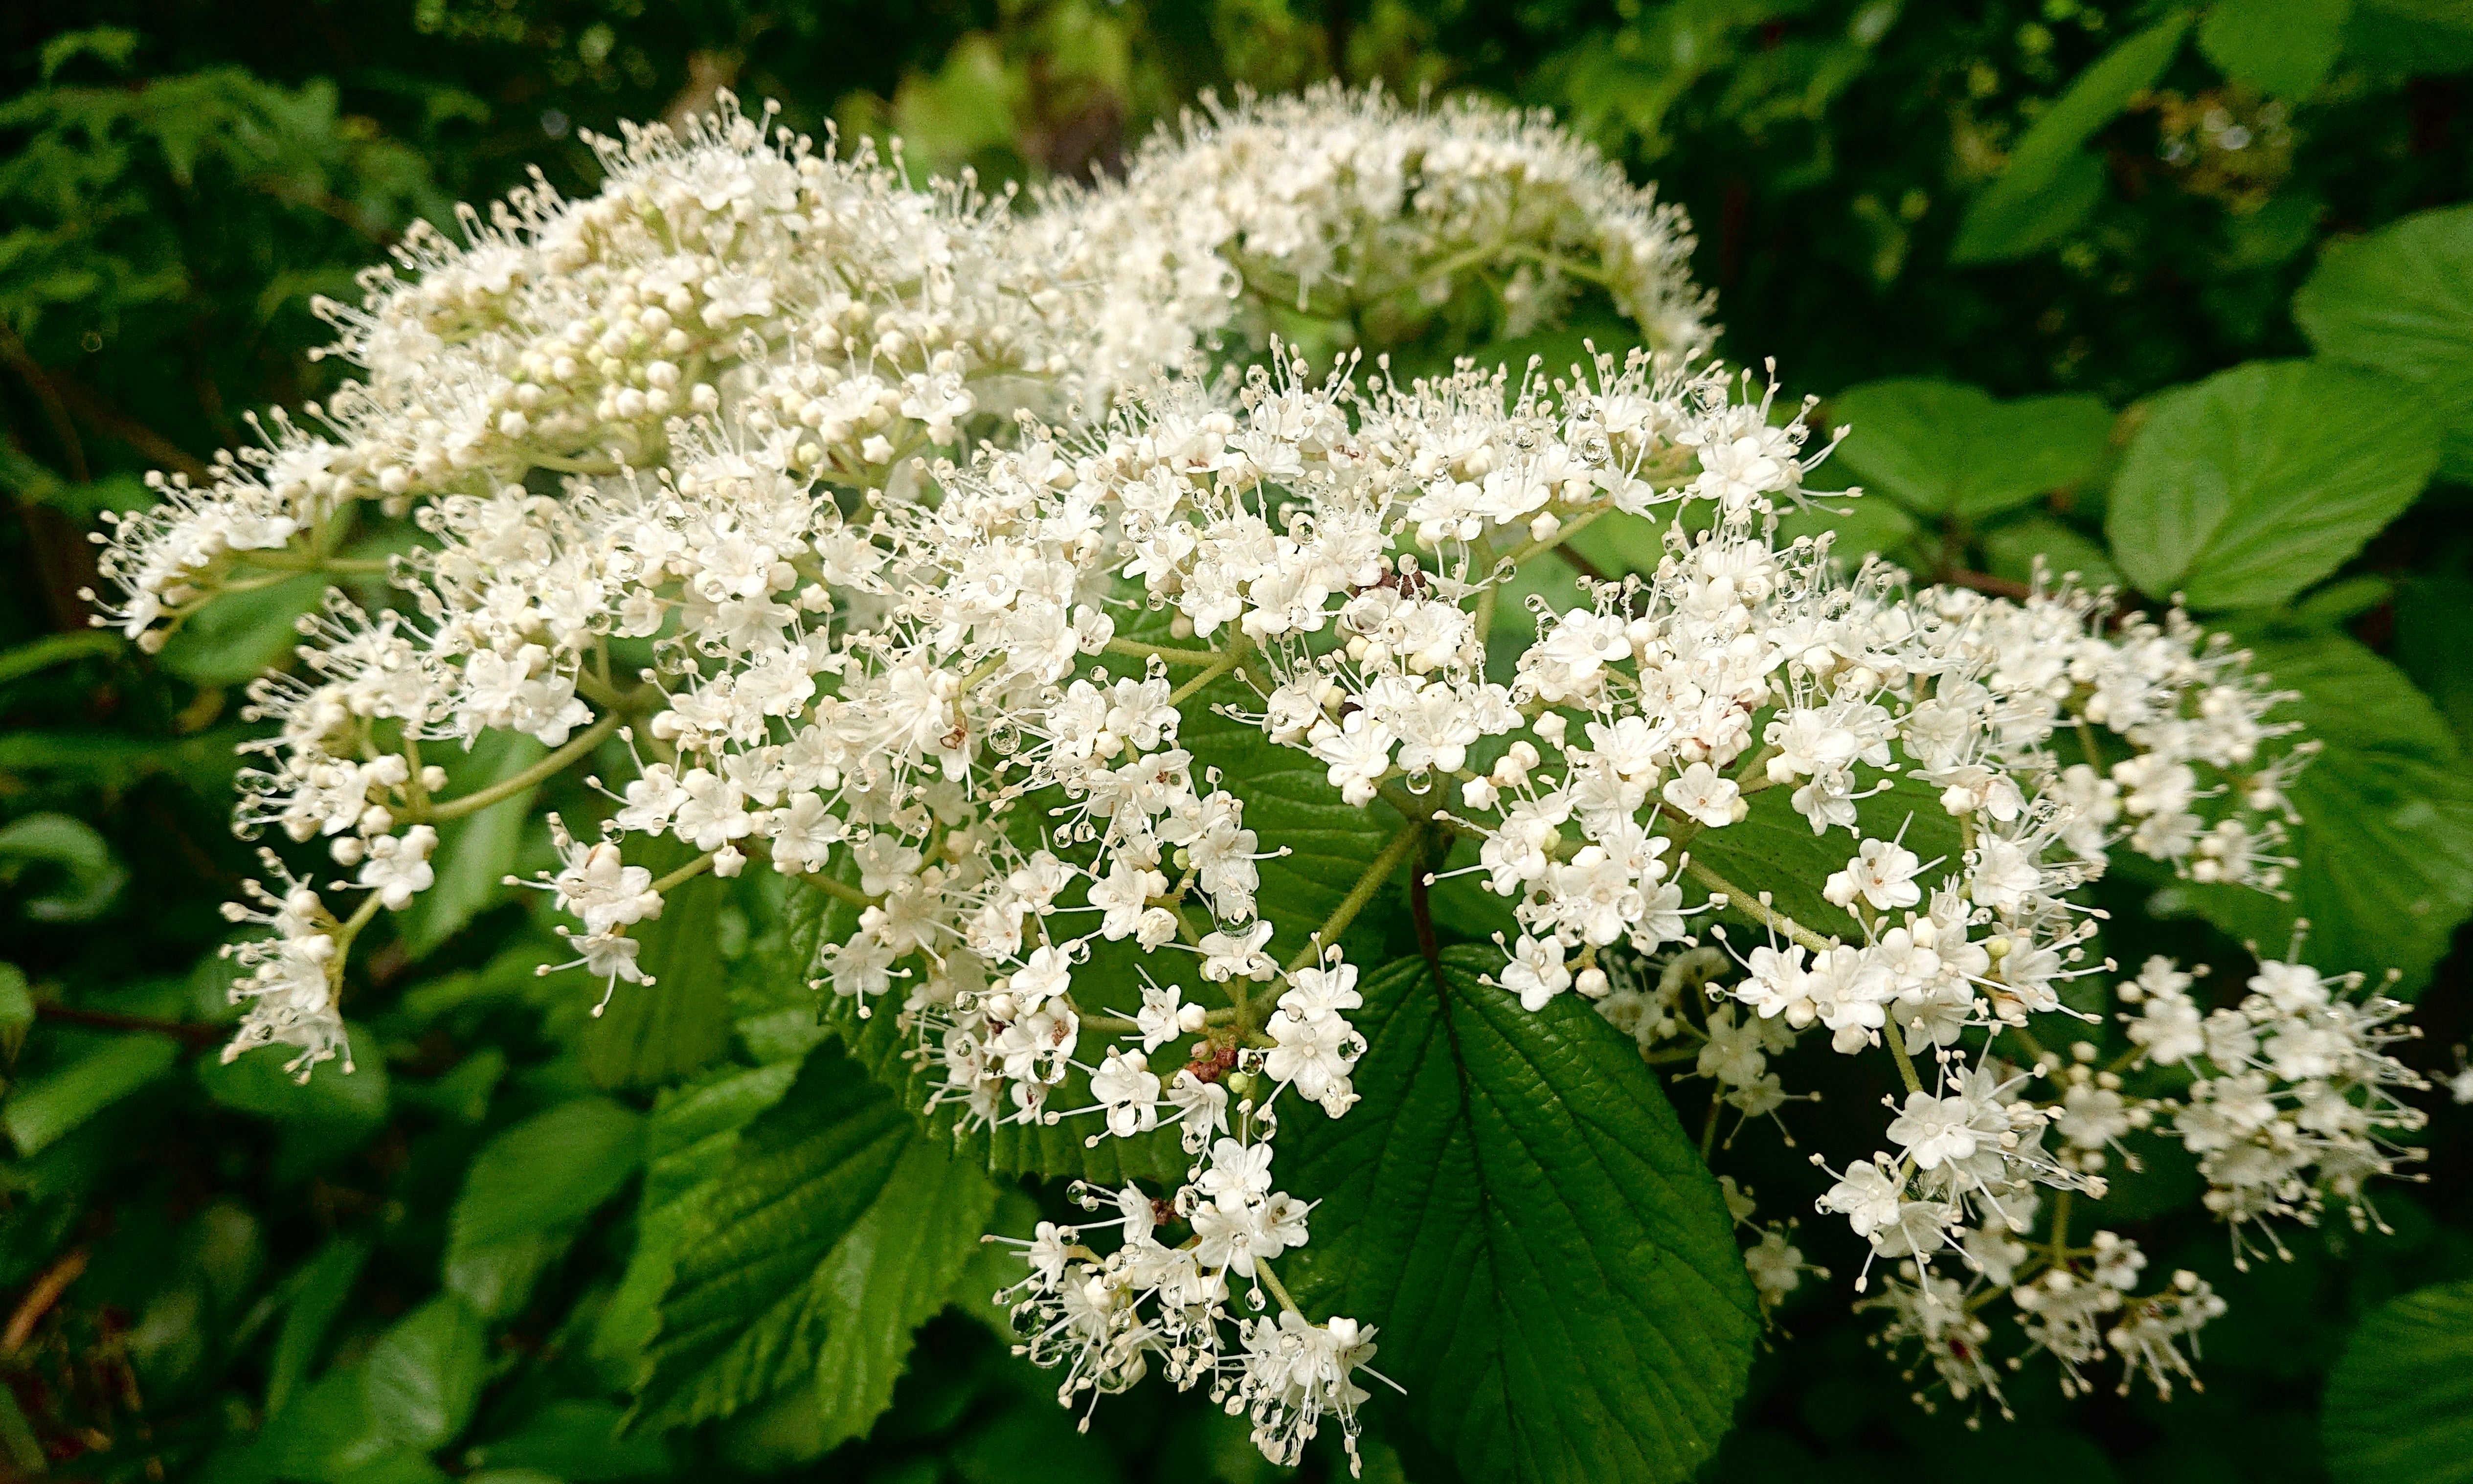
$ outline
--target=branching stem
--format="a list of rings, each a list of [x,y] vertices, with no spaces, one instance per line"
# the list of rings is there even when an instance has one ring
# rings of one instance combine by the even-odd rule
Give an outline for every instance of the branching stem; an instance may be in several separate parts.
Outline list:
[[[463,817],[526,792],[593,752],[622,725],[632,706],[624,705],[608,708],[599,719],[562,747],[514,776],[462,797],[434,804],[417,822],[437,823]]]
[[[1329,917],[1289,964],[1286,971],[1292,974],[1313,964],[1326,945],[1333,945],[1381,890],[1424,835],[1425,822],[1411,819],[1393,836]]]
[[[1169,665],[1206,668],[1232,664],[1236,661],[1231,654],[1216,650],[1192,650],[1152,645],[1123,638],[1110,638],[1102,649],[1106,653],[1143,658],[1157,658]]]

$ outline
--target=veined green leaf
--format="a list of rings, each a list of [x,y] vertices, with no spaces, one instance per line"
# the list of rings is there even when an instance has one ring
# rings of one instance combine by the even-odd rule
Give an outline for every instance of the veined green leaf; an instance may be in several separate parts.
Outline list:
[[[973,1254],[996,1203],[997,1186],[939,1140],[914,1136],[880,1197],[836,1244],[813,1279],[827,1293],[826,1338],[815,1368],[815,1399],[823,1416],[823,1444],[827,1448],[864,1435],[892,1402],[895,1384],[906,1367],[915,1329],[945,1307]]]
[[[2455,738],[2436,707],[2394,667],[2347,636],[2320,632],[2313,634],[2265,634],[2252,637],[2253,666],[2299,697],[2275,714],[2302,722],[2304,734],[2325,744],[2292,786],[2291,799],[2299,815],[2283,898],[2243,888],[2176,884],[2157,894],[2156,910],[2194,912],[2272,956],[2280,956],[2296,918],[2311,922],[2303,958],[2325,971],[2400,972],[2406,993],[2418,987],[2448,949],[2456,927],[2473,911],[2473,790]]]
[[[675,1277],[660,1307],[660,1327],[635,1417],[658,1425],[720,1418],[767,1399],[813,1370],[836,1322],[883,1324],[918,1305],[913,1284],[935,1289],[939,1306],[995,1199],[985,1181],[940,1137],[924,1130],[860,1065],[829,1044],[813,1051],[788,1092],[743,1132],[738,1147],[693,1211],[675,1250]],[[885,1375],[853,1375],[852,1392],[839,1400],[847,1422],[898,1374],[909,1331],[903,1328],[898,1350],[876,1345],[876,1336],[853,1336],[843,1362],[882,1367]],[[876,1268],[884,1260],[920,1264],[915,1271]],[[963,1214],[969,1217],[968,1240],[957,1239]]]
[[[2332,244],[2293,302],[2293,317],[2320,354],[2414,383],[2446,428],[2442,466],[2451,479],[2473,482],[2473,206],[2456,206],[2411,215],[2363,239]]]
[[[2042,494],[2086,482],[2099,474],[2108,454],[2113,414],[2098,397],[2060,395],[1999,402],[1977,387],[1915,377],[1869,383],[1842,392],[1829,403],[1829,417],[1853,428],[1835,455],[1876,494],[1885,494],[1922,515],[1974,519],[2029,502]]]
[[[593,1355],[633,1380],[638,1378],[645,1352],[659,1328],[659,1303],[672,1281],[679,1246],[737,1144],[741,1130],[788,1092],[801,1064],[795,1059],[754,1068],[717,1070],[690,1087],[664,1090],[645,1127],[645,1178],[638,1210],[636,1239],[617,1290],[594,1326]]]
[[[2473,1479],[2473,1281],[2425,1288],[2394,1299],[2369,1313],[2352,1338],[2327,1383],[2321,1425],[2329,1472],[2341,1484],[2381,1484],[2409,1479],[2417,1484],[2462,1484]]]
[[[2323,362],[2252,362],[2158,396],[2129,448],[2111,495],[2105,531],[2115,559],[2144,591],[2160,596],[2180,591],[2195,610],[2215,610],[2259,607],[2284,601],[2335,570],[2418,495],[2438,462],[2438,433],[2422,397],[2408,383]]]
[[[1405,1406],[1467,1478],[1524,1481],[1674,1481],[1690,1478],[1725,1430],[1749,1369],[1758,1314],[1718,1190],[1631,1042],[1572,995],[1528,1015],[1510,994],[1479,983],[1501,953],[1473,945],[1387,965],[1366,978],[1357,1024],[1371,1043],[1355,1075],[1363,1102],[1344,1120],[1304,1114],[1288,1132],[1284,1183],[1320,1205],[1292,1285],[1315,1314],[1345,1314],[1381,1327],[1375,1367],[1406,1388]]]

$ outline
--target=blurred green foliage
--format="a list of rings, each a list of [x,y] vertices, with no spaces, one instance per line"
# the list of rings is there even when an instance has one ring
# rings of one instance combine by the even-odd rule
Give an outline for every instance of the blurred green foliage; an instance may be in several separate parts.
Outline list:
[[[1237,1420],[1155,1388],[1112,1400],[1086,1435],[992,1329],[990,1271],[965,1248],[880,1282],[857,1243],[929,1188],[961,1227],[1024,1231],[1055,1188],[996,1185],[948,1161],[880,1094],[831,1127],[883,1127],[900,1181],[798,1143],[823,1032],[782,955],[790,926],[763,892],[683,894],[645,952],[694,992],[603,1020],[534,972],[560,945],[497,881],[540,848],[520,825],[555,800],[516,799],[465,824],[447,881],[372,959],[352,1001],[361,1071],[295,1089],[262,1057],[223,1067],[225,899],[251,865],[225,826],[243,681],[285,653],[314,587],[267,589],[151,660],[84,628],[93,518],[144,502],[146,469],[188,469],[247,436],[252,409],[313,399],[335,379],[308,297],[343,294],[410,222],[543,174],[570,191],[592,180],[584,132],[697,109],[720,88],[778,101],[792,127],[900,137],[912,170],[1023,181],[1098,174],[1205,89],[1286,89],[1333,75],[1400,90],[1474,88],[1550,108],[1693,212],[1733,357],[1766,357],[1858,431],[1830,468],[1871,488],[1844,537],[1937,578],[2013,591],[2043,562],[2190,605],[2256,647],[2329,749],[2296,794],[2309,824],[2293,903],[2143,879],[2108,883],[2109,952],[2227,956],[2314,917],[2320,963],[2403,970],[2430,1030],[2419,1063],[2444,1074],[2468,1016],[2460,923],[2473,907],[2473,13],[2459,0],[925,0],[919,4],[483,0],[234,8],[193,0],[60,0],[0,17],[0,1053],[8,1057],[0,1113],[0,1451],[13,1474],[376,1484],[775,1475],[919,1481],[1269,1478]],[[2429,1410],[2465,1366],[2461,1282],[2370,1310],[2403,1291],[2473,1277],[2473,1165],[2464,1113],[2439,1113],[2426,1184],[2382,1197],[2386,1230],[2303,1233],[2288,1261],[2235,1274],[2220,1232],[2194,1219],[2141,1233],[2162,1264],[2203,1271],[2233,1302],[2208,1339],[2203,1396],[2058,1399],[2043,1376],[2021,1380],[2016,1422],[1923,1411],[1835,1291],[1792,1304],[1711,1478],[1909,1478],[1926,1469],[2077,1481],[2463,1477],[2462,1429]],[[765,1384],[715,1393],[694,1338],[655,1340],[655,1303],[737,1262],[812,1273],[814,1312],[719,1321],[718,1346],[782,1324]],[[802,1217],[733,1224],[728,1251],[678,1251],[686,1216],[781,1159],[823,1171],[810,1198],[860,1223],[818,1252]],[[1453,1476],[1408,1427],[1379,1426],[1369,1471],[1384,1478]],[[1749,1153],[1755,1185],[1792,1190],[1802,1149]],[[2183,1200],[2173,1160],[2150,1151],[2154,1210]],[[1498,351],[1564,353],[1605,321]],[[484,753],[458,767],[508,777],[529,759]],[[1851,1272],[1859,1258],[1811,1232],[1813,1255]],[[2341,1354],[2324,1445],[2318,1398]]]

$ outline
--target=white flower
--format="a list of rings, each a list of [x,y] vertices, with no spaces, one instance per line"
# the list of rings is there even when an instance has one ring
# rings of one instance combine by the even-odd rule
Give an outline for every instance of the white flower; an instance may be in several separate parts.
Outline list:
[[[1243,1202],[1267,1194],[1270,1188],[1270,1166],[1273,1151],[1268,1143],[1248,1144],[1235,1138],[1221,1137],[1212,1147],[1209,1165],[1194,1185],[1204,1195]]]
[[[1738,822],[1746,811],[1737,784],[1704,761],[1693,762],[1663,786],[1661,796],[1665,802],[1686,816],[1709,827],[1719,827]]]
[[[1562,945],[1550,936],[1541,940],[1522,935],[1512,948],[1510,959],[1502,972],[1503,987],[1520,997],[1523,1009],[1533,1013],[1543,1009],[1549,1000],[1572,985],[1572,976],[1565,965]]]
[[[1876,1161],[1856,1161],[1849,1164],[1845,1173],[1818,1202],[1819,1209],[1844,1214],[1858,1236],[1868,1236],[1897,1221],[1903,1195],[1901,1186],[1883,1172],[1896,1162],[1885,1156],[1876,1156]]]
[[[1859,897],[1875,911],[1887,911],[1917,905],[1923,894],[1913,879],[1922,867],[1918,856],[1896,843],[1865,838],[1844,869],[1832,874],[1825,883],[1823,897],[1839,907],[1849,907]]]
[[[1157,1127],[1161,1079],[1149,1070],[1142,1052],[1111,1052],[1092,1078],[1092,1091],[1103,1107],[1110,1134],[1120,1138]]]
[[[1261,950],[1274,932],[1271,922],[1259,921],[1239,932],[1215,931],[1203,937],[1199,945],[1204,958],[1202,971],[1206,979],[1218,982],[1239,977],[1264,981],[1277,974],[1277,965]]]
[[[1190,1152],[1197,1152],[1207,1144],[1213,1134],[1223,1134],[1228,1130],[1227,1113],[1229,1099],[1227,1089],[1218,1081],[1205,1081],[1188,1068],[1180,1068],[1171,1082],[1165,1096],[1176,1110],[1185,1147]]]
[[[436,876],[428,858],[439,843],[438,832],[428,825],[415,826],[400,836],[382,836],[370,844],[358,878],[358,885],[374,890],[388,910],[399,911],[409,906],[414,897],[433,885]]]

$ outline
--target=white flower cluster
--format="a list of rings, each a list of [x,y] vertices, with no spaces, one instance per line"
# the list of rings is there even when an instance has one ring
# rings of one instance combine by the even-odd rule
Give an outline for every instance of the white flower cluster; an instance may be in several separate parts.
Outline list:
[[[1837,1171],[1817,1209],[1840,1216],[1893,1271],[1864,1306],[1886,1314],[1885,1342],[1914,1348],[1938,1387],[1957,1399],[2002,1398],[1989,1304],[2008,1297],[2028,1349],[2056,1357],[2065,1392],[2084,1388],[2083,1369],[2109,1354],[2124,1366],[2123,1391],[2143,1374],[2165,1395],[2191,1372],[2198,1331],[2225,1306],[2210,1285],[2185,1270],[2142,1294],[2146,1258],[2135,1241],[2101,1228],[2073,1246],[2071,1218],[2106,1195],[2108,1166],[2140,1167],[2122,1143],[2135,1130],[2176,1139],[2197,1158],[2209,1209],[2236,1228],[2236,1265],[2245,1266],[2252,1230],[2280,1254],[2269,1218],[2316,1223],[2330,1204],[2345,1208],[2358,1227],[2376,1221],[2365,1186],[2419,1156],[2399,1142],[2426,1119],[2398,1096],[2426,1084],[2387,1051],[2413,1033],[2395,1024],[2408,1007],[2292,961],[2264,963],[2238,1002],[2208,1011],[2192,993],[2199,978],[2158,957],[2116,990],[2127,1044],[2107,1062],[2092,1040],[2075,1041],[2064,1058],[2044,1051],[2027,1016],[1999,1021],[1979,1002],[1987,1038],[1972,1057],[1955,1042],[1935,1044],[1928,1013],[1892,1015],[1893,1053],[1910,1087],[1884,1129],[1887,1148]],[[1684,1063],[1716,1084],[1709,1133],[1721,1108],[1769,1114],[1788,1099],[1767,1062],[1783,1045],[1738,1019],[1737,999],[1755,994],[1773,950],[1755,949],[1738,985],[1690,993],[1733,967],[1705,946],[1667,957],[1653,985],[1632,960],[1617,960],[1600,1014],[1637,1036],[1650,1063]],[[1796,1286],[1801,1254],[1771,1229],[1744,1256],[1766,1304]],[[2000,995],[2000,962],[1981,954],[1965,976],[1977,996]],[[2032,1060],[2012,1063],[1989,1052],[2005,1030]],[[1911,1056],[1933,1052],[1925,1087]],[[1732,1199],[1739,1222],[1749,1226],[1750,1201]]]
[[[1357,1468],[1357,1407],[1370,1395],[1352,1378],[1376,1354],[1375,1328],[1339,1316],[1320,1325],[1307,1321],[1279,1284],[1270,1260],[1306,1243],[1309,1205],[1272,1187],[1270,1145],[1238,1137],[1209,1138],[1209,1126],[1188,1122],[1185,1145],[1202,1157],[1173,1203],[1159,1201],[1131,1184],[1110,1197],[1076,1188],[1075,1197],[1089,1209],[1114,1209],[1114,1218],[1067,1226],[1044,1222],[1021,1247],[1030,1272],[996,1300],[1010,1302],[1023,1354],[1064,1373],[1058,1399],[1066,1406],[1135,1384],[1155,1361],[1179,1389],[1201,1387],[1233,1413],[1250,1413],[1255,1445],[1274,1464],[1294,1465],[1327,1415],[1338,1419],[1353,1471]],[[1281,1301],[1277,1314],[1232,1309],[1232,1278],[1240,1281],[1255,1311],[1267,1309],[1266,1285]],[[1247,1135],[1269,1133],[1256,1121],[1271,1114],[1248,1102],[1238,1119]],[[1118,1234],[1115,1249],[1103,1256],[1084,1241],[1090,1233],[1112,1229]],[[1157,1234],[1171,1220],[1188,1227],[1192,1238],[1171,1245]]]
[[[1093,323],[1100,368],[1117,382],[1135,382],[1231,326],[1261,339],[1260,322],[1284,306],[1358,322],[1383,339],[1410,334],[1483,276],[1495,332],[1517,337],[1553,319],[1582,287],[1600,288],[1656,348],[1704,350],[1714,338],[1711,297],[1687,277],[1693,242],[1683,215],[1540,112],[1513,113],[1472,100],[1410,110],[1376,89],[1355,94],[1330,84],[1302,96],[1216,104],[1136,154],[1125,180],[1088,189],[1056,188],[1038,221],[1053,237],[1075,280],[1107,284]]]
[[[2253,1223],[2273,1243],[2267,1217],[2315,1221],[2330,1200],[2348,1208],[2357,1225],[2372,1220],[2364,1186],[2412,1156],[2393,1137],[2423,1128],[2428,1116],[2396,1094],[2425,1089],[2425,1080],[2385,1052],[2416,1033],[2396,1023],[2411,1007],[2380,993],[2362,996],[2360,975],[2331,978],[2296,962],[2264,963],[2238,1002],[2204,1013],[2191,993],[2197,981],[2165,959],[2153,959],[2119,995],[2136,1009],[2124,1017],[2141,1065],[2185,1069],[2191,1080],[2178,1096],[2143,1106],[2079,1074],[2068,1094],[2078,1122],[2062,1125],[2074,1143],[2095,1148],[2093,1139],[2144,1115],[2168,1128],[2198,1159],[2209,1209],[2232,1223]]]
[[[327,843],[351,912],[286,874],[232,913],[275,931],[244,948],[242,1047],[284,1043],[301,1071],[347,1051],[339,1003],[352,941],[433,884],[440,826],[567,774],[625,761],[587,839],[550,818],[561,869],[540,878],[604,995],[643,982],[637,935],[682,881],[762,862],[842,903],[818,982],[863,1016],[888,1009],[962,1124],[1089,1127],[1091,1141],[1181,1138],[1193,1161],[1174,1191],[1117,1190],[1116,1220],[1042,1231],[1015,1296],[1032,1355],[1066,1367],[1065,1396],[1117,1390],[1152,1365],[1251,1414],[1264,1453],[1286,1462],[1332,1418],[1353,1446],[1371,1327],[1305,1317],[1272,1268],[1307,1237],[1308,1203],[1275,1189],[1270,1165],[1282,1112],[1351,1113],[1362,1000],[1341,939],[1399,873],[1461,838],[1504,907],[1502,985],[1531,1010],[1573,991],[1752,1117],[1788,1100],[1772,1060],[1816,1024],[1839,1053],[1885,1050],[1910,1088],[1883,1155],[1850,1167],[1824,1202],[1894,1260],[1917,1334],[1948,1253],[1980,1281],[2045,1295],[2079,1257],[2026,1258],[2040,1188],[2094,1193],[2110,1087],[2042,1105],[1983,1047],[2059,1014],[2094,923],[2069,898],[2124,847],[2210,881],[2274,882],[2283,786],[2302,749],[2274,746],[2273,693],[2179,614],[2107,630],[2100,603],[2066,587],[2016,604],[1838,566],[1824,540],[1779,541],[1776,517],[1827,449],[1762,386],[1700,360],[1706,300],[1682,275],[1682,222],[1541,119],[1333,93],[1235,109],[1150,150],[1124,185],[1057,195],[1024,218],[732,117],[604,144],[609,185],[576,203],[536,185],[453,245],[425,233],[340,322],[365,379],[215,479],[120,527],[101,564],[126,589],[111,619],[152,643],[217,592],[354,564],[338,551],[361,504],[411,520],[418,549],[382,565],[401,598],[374,613],[337,599],[304,627],[300,668],[253,691],[274,730],[243,783],[242,826]],[[2209,1067],[2177,1121],[2237,1217],[2307,1212],[2382,1166],[2358,1142],[2398,1123],[2372,1015],[2262,994],[2247,1042],[2140,1043],[2151,1063]],[[1600,284],[1669,350],[1598,357],[1564,381],[1471,370],[1415,385],[1271,365],[1159,367],[1330,290],[1353,316],[1490,285],[1514,318],[1556,306],[1573,281]],[[1246,761],[1270,753],[1397,829],[1341,898],[1308,914],[1266,885]],[[1627,523],[1655,566],[1524,617],[1501,601],[1521,569],[1597,521]],[[2098,1309],[2160,1377],[2206,1305],[2185,1290]],[[498,733],[539,760],[459,793],[438,758]],[[1781,821],[1818,853],[1738,885],[1739,841]],[[1776,1227],[1747,1258],[1771,1303],[1810,1269]],[[2059,1298],[2038,1298],[2038,1344],[2083,1357]],[[1697,921],[1722,912],[1766,930],[1746,959]],[[660,877],[643,861],[656,839],[693,858]],[[1669,953],[1652,986],[1624,964]],[[2303,1032],[2334,1042],[2304,1072]]]

